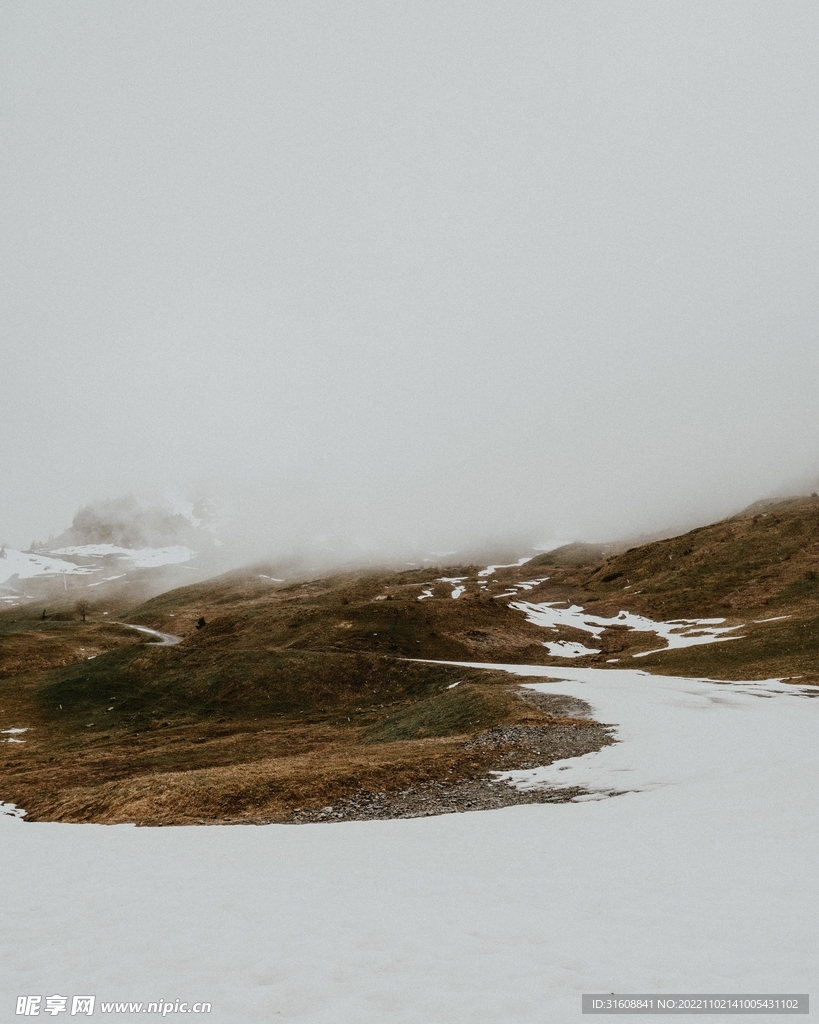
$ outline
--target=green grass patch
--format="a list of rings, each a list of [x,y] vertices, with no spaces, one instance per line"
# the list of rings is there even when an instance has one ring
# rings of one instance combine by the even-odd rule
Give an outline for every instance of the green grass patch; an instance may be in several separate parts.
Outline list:
[[[218,656],[208,649],[186,651],[184,647],[158,648],[138,645],[40,674],[36,697],[42,714],[54,721],[103,724],[107,727],[120,723],[136,727],[156,719],[186,720],[216,718],[231,719],[262,716],[331,715],[348,707],[371,709],[410,699],[415,701],[445,689],[458,675],[455,667],[408,662],[367,654],[237,650],[231,647]]]
[[[508,717],[509,697],[504,691],[491,690],[487,686],[464,683],[456,687],[419,701],[388,715],[365,732],[365,741],[372,743],[384,743],[396,741],[467,734],[503,723]]]

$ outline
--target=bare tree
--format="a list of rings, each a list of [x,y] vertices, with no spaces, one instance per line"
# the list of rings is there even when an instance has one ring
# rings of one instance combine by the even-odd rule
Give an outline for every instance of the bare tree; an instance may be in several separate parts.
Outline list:
[[[75,609],[81,615],[82,622],[86,622],[86,616],[90,608],[90,601],[83,599],[75,601]]]

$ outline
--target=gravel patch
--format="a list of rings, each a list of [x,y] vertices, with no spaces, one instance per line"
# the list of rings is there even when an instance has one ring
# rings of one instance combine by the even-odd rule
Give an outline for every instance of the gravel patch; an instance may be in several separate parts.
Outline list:
[[[322,822],[349,820],[379,820],[420,817],[480,810],[495,809],[518,804],[567,802],[584,793],[583,788],[518,791],[507,784],[486,778],[475,778],[449,785],[438,782],[429,782],[394,793],[364,794],[320,810],[309,809],[295,812],[288,820],[293,823]]]
[[[522,791],[492,777],[491,772],[532,768],[593,752],[614,742],[610,727],[593,721],[591,708],[586,703],[570,697],[521,691],[519,695],[523,701],[556,718],[585,719],[582,725],[560,725],[495,727],[481,734],[467,744],[465,748],[489,754],[487,767],[473,777],[451,782],[429,781],[394,792],[361,792],[350,798],[322,808],[299,808],[285,820],[292,823],[408,818],[500,808],[520,804],[569,802],[588,792],[582,788],[547,788]]]

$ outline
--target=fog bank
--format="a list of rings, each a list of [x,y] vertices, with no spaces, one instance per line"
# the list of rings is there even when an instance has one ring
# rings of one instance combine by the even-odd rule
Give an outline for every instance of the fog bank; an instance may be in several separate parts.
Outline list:
[[[63,4],[47,1],[0,11],[0,110],[4,131],[2,358],[0,393],[0,538],[19,548],[67,528],[80,505],[125,494],[208,496],[224,509],[243,551],[266,556],[308,543],[390,553],[581,538],[600,540],[679,529],[718,518],[772,492],[815,489],[818,475],[816,314],[817,214],[816,170],[819,9],[813,4],[534,4],[215,3]]]

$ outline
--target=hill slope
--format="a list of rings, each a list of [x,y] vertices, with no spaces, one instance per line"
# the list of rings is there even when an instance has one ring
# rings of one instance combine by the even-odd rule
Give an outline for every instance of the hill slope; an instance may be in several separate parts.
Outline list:
[[[342,574],[286,585],[259,571],[236,573],[165,593],[132,610],[126,621],[179,635],[183,642],[163,649],[117,623],[27,620],[19,610],[0,614],[0,728],[27,728],[26,734],[9,734],[0,759],[0,797],[21,804],[33,817],[75,820],[165,822],[235,820],[299,820],[422,813],[509,801],[513,797],[489,781],[490,770],[542,763],[590,750],[611,740],[578,703],[524,703],[507,675],[406,660],[599,665],[628,664],[653,671],[729,678],[801,677],[800,682],[819,682],[819,498],[779,502],[677,537],[607,556],[605,549],[574,545],[513,565]]]

